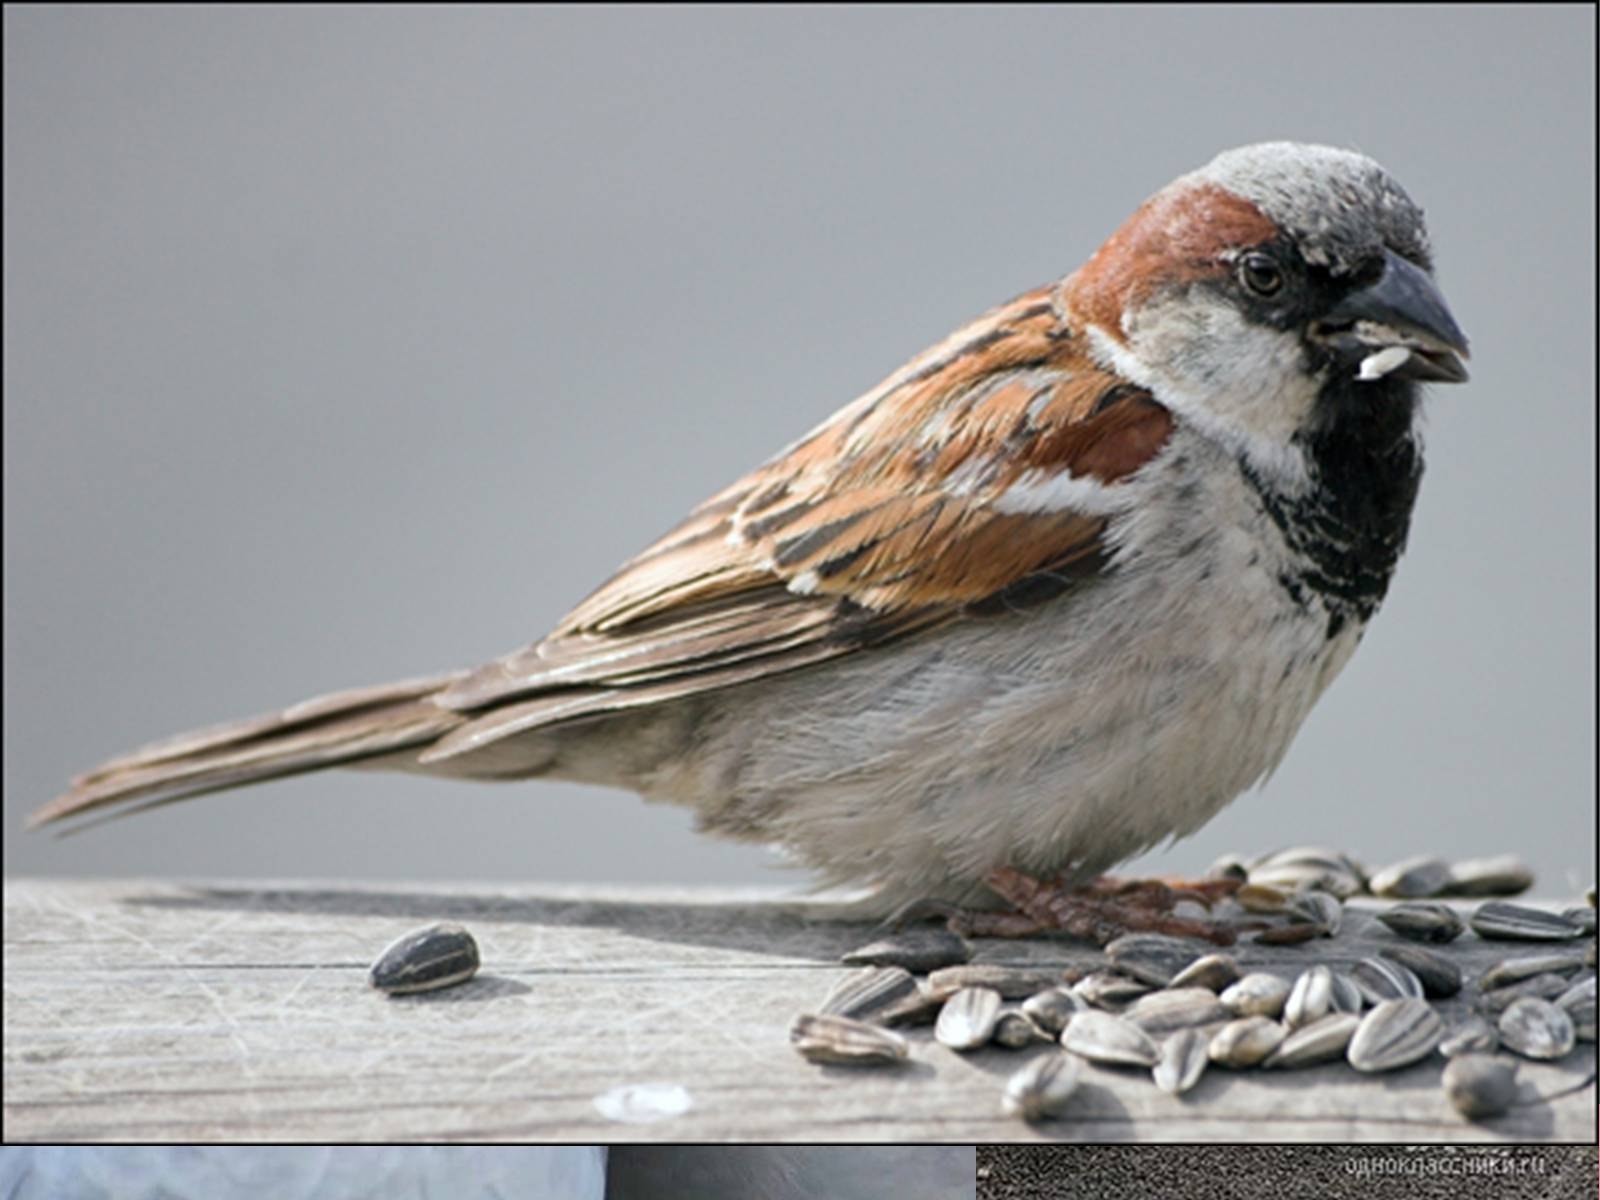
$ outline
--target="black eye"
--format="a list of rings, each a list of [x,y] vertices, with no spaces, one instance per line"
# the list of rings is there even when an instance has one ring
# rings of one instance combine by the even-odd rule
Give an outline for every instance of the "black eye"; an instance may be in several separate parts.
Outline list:
[[[1271,296],[1280,291],[1283,285],[1283,273],[1277,262],[1268,255],[1258,252],[1245,255],[1239,263],[1238,272],[1240,280],[1247,289],[1260,296]]]

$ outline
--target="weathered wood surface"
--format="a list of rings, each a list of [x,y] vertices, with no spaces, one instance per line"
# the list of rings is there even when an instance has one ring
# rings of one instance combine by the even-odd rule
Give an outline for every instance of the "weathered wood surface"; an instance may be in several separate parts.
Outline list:
[[[999,1115],[996,1098],[1007,1074],[1037,1050],[951,1054],[916,1029],[911,1066],[881,1071],[812,1066],[788,1048],[787,1025],[846,972],[837,956],[868,938],[867,927],[813,919],[826,908],[781,902],[756,893],[512,886],[367,886],[14,880],[4,888],[4,1121],[7,1140],[554,1141],[881,1141],[1130,1140],[1411,1141],[1595,1140],[1595,1045],[1586,1042],[1557,1064],[1521,1063],[1522,1101],[1507,1116],[1475,1125],[1459,1118],[1441,1097],[1438,1059],[1382,1076],[1360,1076],[1341,1064],[1287,1073],[1212,1071],[1181,1100],[1157,1091],[1144,1071],[1091,1068],[1069,1119],[1029,1127]],[[482,975],[465,987],[418,997],[388,999],[366,986],[366,967],[392,936],[438,918],[463,921],[477,934],[485,960]],[[1347,965],[1393,937],[1362,911],[1351,911],[1339,939],[1288,947],[1239,946],[1240,961],[1290,975],[1314,960]],[[692,1101],[687,1113],[650,1124],[618,1124],[595,1109],[596,1095],[643,1081],[681,1084]],[[1059,966],[1099,959],[1096,950],[1053,939],[1021,943],[980,941],[977,961]],[[1470,975],[1520,947],[1467,937],[1448,949]],[[1464,1014],[1472,990],[1440,1008],[1452,1020]]]

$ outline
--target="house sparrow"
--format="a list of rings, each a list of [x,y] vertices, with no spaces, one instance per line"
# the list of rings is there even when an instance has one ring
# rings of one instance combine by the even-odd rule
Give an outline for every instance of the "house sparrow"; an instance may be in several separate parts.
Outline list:
[[[260,780],[346,763],[471,779],[559,778],[620,787],[694,808],[704,831],[780,845],[831,883],[867,885],[883,912],[918,898],[992,906],[996,891],[1030,915],[1072,929],[1070,890],[1165,838],[1190,833],[1276,766],[1315,701],[1350,657],[1386,591],[1404,543],[1421,473],[1418,383],[1463,381],[1466,341],[1434,284],[1422,212],[1379,165],[1359,153],[1277,142],[1228,151],[1154,195],[1078,271],[1002,305],[962,328],[704,504],[585,599],[544,640],[475,670],[342,693],[150,746],[90,772],[32,818],[36,825],[141,800],[140,808]]]

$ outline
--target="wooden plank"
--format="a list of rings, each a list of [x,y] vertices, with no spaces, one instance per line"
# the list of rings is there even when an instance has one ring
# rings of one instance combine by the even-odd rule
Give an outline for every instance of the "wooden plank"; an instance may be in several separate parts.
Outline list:
[[[1419,1141],[1595,1140],[1595,1045],[1585,1042],[1559,1063],[1522,1063],[1523,1102],[1505,1117],[1475,1125],[1457,1117],[1440,1095],[1438,1060],[1377,1077],[1335,1065],[1291,1073],[1212,1071],[1181,1100],[1157,1091],[1145,1072],[1091,1068],[1069,1119],[1030,1128],[998,1114],[997,1097],[1005,1077],[1033,1052],[950,1053],[913,1030],[913,1063],[898,1071],[818,1067],[788,1048],[786,1026],[846,972],[837,956],[868,938],[869,928],[827,920],[829,905],[784,903],[763,892],[576,887],[272,884],[17,880],[5,885],[4,1119],[8,1140],[555,1141],[907,1141],[1116,1140]],[[439,918],[465,922],[483,947],[484,973],[463,988],[412,998],[387,998],[366,987],[365,971],[379,949],[400,932]],[[1358,901],[1338,939],[1288,947],[1239,946],[1240,961],[1290,975],[1312,961],[1348,965],[1392,938]],[[648,1124],[621,1124],[600,1114],[594,1098],[619,1087],[648,1083],[681,1086],[689,1110]],[[1056,967],[1099,960],[1098,951],[1059,940],[981,941],[976,961]],[[1447,949],[1470,976],[1520,948],[1467,936]],[[1439,1005],[1450,1020],[1467,1011],[1466,995]]]

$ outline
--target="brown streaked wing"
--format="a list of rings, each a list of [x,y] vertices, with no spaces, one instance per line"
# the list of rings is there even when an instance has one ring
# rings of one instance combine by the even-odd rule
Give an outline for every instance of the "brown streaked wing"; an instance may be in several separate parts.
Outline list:
[[[953,335],[691,514],[685,522],[629,563],[581,604],[545,640],[469,674],[440,693],[439,702],[458,711],[524,701],[483,715],[450,735],[428,758],[451,757],[522,729],[712,689],[817,662],[941,623],[1035,604],[1102,568],[1105,516],[1063,509],[1037,512],[1002,511],[993,502],[1015,482],[1062,473],[1112,486],[1156,455],[1171,431],[1171,415],[1144,392],[1097,368],[1063,327],[1048,290],[1021,295]]]

